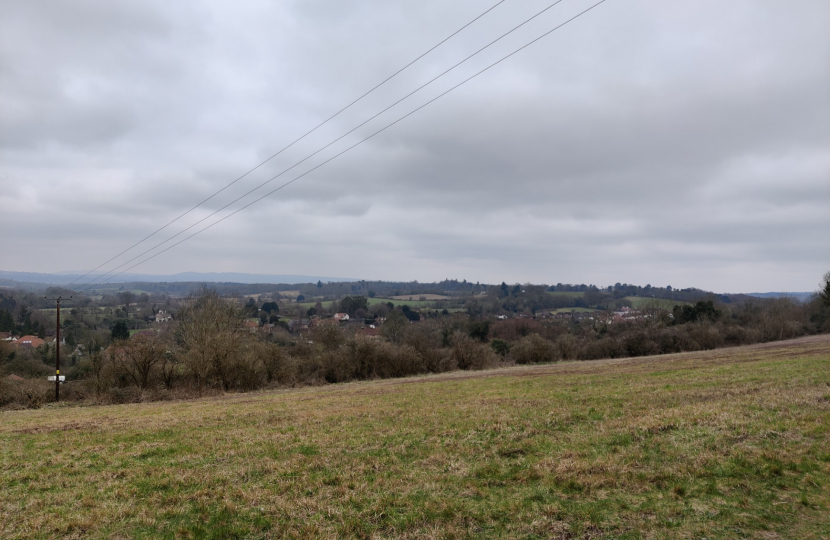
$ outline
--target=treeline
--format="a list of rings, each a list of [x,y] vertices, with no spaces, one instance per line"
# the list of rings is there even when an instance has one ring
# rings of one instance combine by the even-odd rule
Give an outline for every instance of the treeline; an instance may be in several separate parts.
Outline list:
[[[69,378],[62,391],[64,399],[102,403],[121,403],[300,385],[312,385],[494,367],[504,365],[639,356],[709,349],[786,339],[830,330],[830,285],[826,293],[803,305],[787,298],[731,304],[708,300],[661,309],[657,304],[643,306],[631,320],[598,319],[566,320],[528,317],[500,318],[457,312],[434,318],[408,317],[401,308],[388,309],[378,337],[365,337],[338,325],[322,325],[298,336],[276,326],[270,335],[252,331],[244,324],[252,306],[221,297],[215,290],[205,290],[181,303],[176,319],[157,335],[117,338],[105,348],[101,343],[89,343],[85,356],[62,372]],[[13,353],[6,344],[0,345],[0,370],[24,377],[20,380],[0,378],[0,407],[37,407],[52,399],[53,387],[44,378],[54,367],[49,348]]]

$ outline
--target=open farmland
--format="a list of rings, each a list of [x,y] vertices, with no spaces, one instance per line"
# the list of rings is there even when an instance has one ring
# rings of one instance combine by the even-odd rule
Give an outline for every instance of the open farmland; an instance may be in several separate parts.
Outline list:
[[[367,298],[368,305],[372,306],[380,304],[386,304],[390,303],[396,306],[401,306],[406,305],[412,308],[427,308],[432,307],[436,302],[432,300],[419,300],[417,296],[413,296],[414,300],[405,300],[386,298]]]
[[[418,300],[416,296],[414,300],[397,300],[389,298],[375,298],[367,298],[367,303],[369,307],[381,304],[387,304],[391,303],[395,306],[401,306],[406,305],[412,308],[429,308],[433,306],[436,301],[428,300]],[[339,300],[328,300],[320,302],[324,308],[328,308],[339,305]],[[296,304],[305,308],[307,308],[316,306],[317,302],[315,301],[307,301]]]
[[[58,407],[0,414],[0,538],[248,538],[373,537],[424,538],[828,538],[830,527],[830,335],[785,342],[656,357],[520,367],[175,402],[98,407]]]
[[[566,308],[559,308],[551,311],[555,314],[560,313],[592,313],[602,311],[594,308],[576,307],[568,307]]]
[[[430,294],[427,293],[423,294],[401,295],[389,297],[393,300],[426,300],[428,301],[445,300],[451,299],[451,297],[443,295],[435,294]]]

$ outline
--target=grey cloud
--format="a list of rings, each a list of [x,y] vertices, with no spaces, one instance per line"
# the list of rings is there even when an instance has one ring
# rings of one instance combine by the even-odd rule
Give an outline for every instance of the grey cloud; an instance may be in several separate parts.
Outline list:
[[[645,282],[726,290],[811,289],[830,262],[830,152],[829,9],[825,2],[656,3],[610,2],[309,175],[148,264],[148,271],[247,271],[427,280],[454,277],[485,281]],[[343,106],[484,9],[480,2],[436,3],[249,2],[232,8],[223,2],[111,3],[90,0],[74,3],[6,2],[0,28],[0,208],[0,251],[17,254],[6,269],[44,271],[57,250],[68,268],[93,267],[191,207]],[[535,1],[506,3],[371,96],[156,237],[159,242],[282,171],[547,4]],[[500,44],[256,193],[272,190],[407,112],[590,3],[569,0]]]

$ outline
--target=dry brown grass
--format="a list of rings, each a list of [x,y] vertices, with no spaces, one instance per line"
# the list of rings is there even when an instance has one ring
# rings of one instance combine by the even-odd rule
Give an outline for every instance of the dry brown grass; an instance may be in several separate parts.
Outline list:
[[[41,410],[0,412],[0,538],[389,538],[827,538],[830,534],[830,336],[821,336],[780,343],[658,357],[521,367],[263,393],[230,395],[199,400],[83,408],[51,406]]]

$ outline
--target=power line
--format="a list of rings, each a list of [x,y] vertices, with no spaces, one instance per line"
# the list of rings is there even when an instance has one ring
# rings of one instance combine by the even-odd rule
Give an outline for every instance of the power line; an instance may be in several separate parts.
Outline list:
[[[129,260],[90,281],[82,286],[90,285],[105,278],[106,276],[170,241],[210,218],[276,179],[280,177],[344,138],[421,90],[482,52],[488,48],[562,2],[564,0],[557,0],[551,4],[493,40],[444,71],[345,133],[283,171],[230,202],[163,241],[146,250]]]
[[[154,258],[227,219],[298,180],[372,138],[434,102],[449,93],[521,51],[590,11],[606,1],[601,0],[588,8],[522,46],[447,90],[365,138],[328,159],[309,170],[229,214],[187,237],[116,274],[109,278],[105,283],[126,272]]]
[[[347,105],[301,136],[231,182],[171,221],[105,262],[69,283],[70,285],[80,280],[126,253],[179,220],[264,165],[290,148],[366,97],[450,39],[471,25],[507,0],[499,0],[498,2],[407,64]]]

